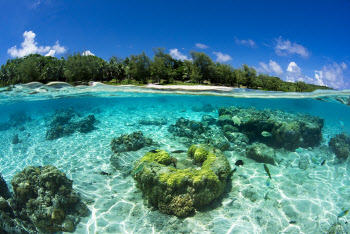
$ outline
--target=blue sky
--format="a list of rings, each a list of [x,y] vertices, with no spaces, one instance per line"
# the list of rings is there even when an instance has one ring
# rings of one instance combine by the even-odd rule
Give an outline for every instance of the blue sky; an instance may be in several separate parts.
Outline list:
[[[340,89],[350,88],[350,0],[286,1],[237,0],[225,1],[138,1],[134,0],[124,1],[102,1],[24,0],[0,0],[0,64],[5,63],[7,59],[33,52],[59,57],[68,52],[88,51],[107,60],[112,56],[124,57],[145,51],[149,56],[153,56],[152,48],[163,47],[175,58],[189,59],[189,50],[203,51],[212,57],[214,61],[226,62],[236,67],[246,64],[253,66],[260,72],[278,76],[285,80],[294,81],[301,79],[309,83],[323,84]]]

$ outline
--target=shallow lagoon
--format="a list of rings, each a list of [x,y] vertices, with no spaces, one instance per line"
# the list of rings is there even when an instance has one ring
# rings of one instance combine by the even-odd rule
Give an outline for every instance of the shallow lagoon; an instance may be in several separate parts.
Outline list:
[[[333,225],[337,223],[338,216],[342,211],[350,208],[350,185],[348,160],[339,160],[327,145],[330,139],[343,132],[350,135],[350,107],[333,100],[337,93],[302,94],[297,98],[289,94],[256,92],[243,90],[194,92],[179,90],[160,90],[132,87],[114,87],[98,85],[92,87],[46,86],[36,84],[28,86],[16,86],[13,90],[0,92],[0,123],[7,122],[12,113],[25,112],[32,120],[1,132],[0,145],[0,171],[9,186],[15,173],[22,170],[29,165],[37,166],[54,165],[74,181],[73,188],[81,194],[92,213],[87,217],[82,218],[74,233],[130,233],[134,232],[151,233],[155,232],[241,233],[319,233],[329,231]],[[232,106],[248,108],[280,110],[290,113],[303,113],[326,119],[322,131],[323,138],[319,147],[299,148],[294,151],[276,150],[277,157],[282,158],[277,165],[268,165],[273,179],[268,183],[263,164],[246,157],[244,150],[231,144],[229,149],[224,152],[234,170],[236,160],[243,160],[244,164],[233,173],[223,195],[204,208],[198,209],[193,216],[181,219],[171,215],[166,215],[151,207],[147,207],[140,191],[130,175],[126,175],[112,167],[109,160],[113,154],[110,144],[112,139],[126,133],[142,131],[144,135],[159,143],[159,148],[169,152],[176,150],[187,150],[188,147],[181,138],[175,137],[167,130],[181,117],[201,122],[203,115],[209,115],[218,119],[218,108]],[[97,120],[96,129],[87,133],[76,132],[71,135],[50,141],[45,138],[52,117],[57,109],[71,107],[82,116],[94,115]],[[140,158],[155,147],[145,147],[137,151],[123,153],[124,157]],[[156,126],[138,124],[141,119],[166,119],[168,124]],[[348,217],[344,216],[338,220],[344,231],[349,230]],[[194,107],[201,107],[210,104],[215,110],[210,112],[194,111]],[[308,159],[308,169],[300,169],[300,158]],[[18,133],[19,144],[12,144],[13,138]],[[350,93],[343,91],[339,95],[348,97]],[[325,165],[320,164],[325,159]]]

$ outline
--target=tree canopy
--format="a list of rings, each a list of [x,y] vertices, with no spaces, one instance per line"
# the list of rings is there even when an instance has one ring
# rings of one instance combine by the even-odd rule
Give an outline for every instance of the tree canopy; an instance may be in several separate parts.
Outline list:
[[[253,68],[245,64],[241,67],[235,68],[228,64],[222,63],[215,63],[206,53],[191,51],[190,53],[192,60],[186,60],[184,61],[175,59],[165,52],[165,48],[155,48],[153,59],[150,58],[143,52],[137,55],[131,55],[125,58],[111,57],[108,62],[103,59],[93,55],[84,55],[84,53],[78,53],[70,54],[60,59],[53,57],[36,54],[32,54],[22,58],[16,58],[9,60],[1,66],[0,73],[0,86],[7,86],[22,83],[37,81],[44,83],[55,81],[62,81],[74,84],[91,81],[113,82],[117,84],[145,84],[149,82],[169,84],[175,81],[196,83],[199,84],[208,83],[214,85],[224,85],[238,87],[244,87],[264,90],[292,92],[309,92],[319,89],[325,89],[329,87],[308,84],[301,82],[292,83],[284,81],[277,77],[270,76],[266,74],[259,73]]]

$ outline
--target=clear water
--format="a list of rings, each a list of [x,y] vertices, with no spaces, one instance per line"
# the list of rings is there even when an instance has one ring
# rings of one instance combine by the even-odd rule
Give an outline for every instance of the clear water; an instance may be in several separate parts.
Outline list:
[[[350,209],[350,188],[344,187],[350,185],[348,160],[340,161],[328,148],[328,141],[337,134],[344,132],[350,135],[350,107],[332,100],[338,95],[349,96],[350,92],[325,92],[309,94],[290,94],[255,92],[236,90],[224,92],[214,91],[191,92],[187,91],[163,91],[133,87],[114,87],[98,85],[93,87],[81,87],[75,88],[66,86],[56,87],[33,85],[29,86],[17,86],[11,91],[0,90],[0,123],[7,122],[12,113],[23,111],[33,119],[23,124],[26,130],[20,131],[18,126],[0,132],[0,171],[9,186],[14,174],[29,165],[37,166],[54,165],[74,181],[73,187],[85,197],[92,212],[91,216],[83,218],[74,233],[149,233],[164,232],[175,233],[179,232],[210,233],[320,233],[327,232],[336,221],[339,214],[343,209]],[[233,106],[252,107],[262,110],[267,108],[295,113],[304,113],[324,118],[323,139],[319,147],[280,152],[287,159],[279,166],[269,166],[273,177],[269,187],[266,183],[267,177],[262,164],[246,158],[244,153],[233,150],[224,152],[233,169],[238,158],[244,160],[244,166],[238,168],[224,194],[205,209],[196,212],[194,216],[183,219],[161,213],[154,209],[144,206],[142,195],[131,176],[124,177],[118,170],[110,175],[103,175],[99,172],[111,170],[109,159],[112,154],[110,145],[111,139],[125,133],[141,131],[147,136],[160,143],[160,148],[169,152],[178,149],[188,149],[166,130],[181,117],[201,121],[202,115],[210,115],[218,119],[218,110],[209,113],[192,111],[192,106],[201,106],[209,103],[216,108]],[[56,109],[72,107],[84,117],[93,113],[98,121],[96,130],[85,134],[79,133],[49,141],[44,138],[52,116]],[[166,118],[169,124],[160,126],[147,126],[137,124],[141,118]],[[306,155],[310,160],[310,168],[305,171],[299,168],[299,159]],[[151,149],[147,147],[131,153],[134,157],[140,158]],[[348,221],[350,217],[344,216],[338,220],[345,230],[350,230]],[[19,134],[20,144],[11,144],[14,134]],[[244,192],[248,189],[254,195],[254,200]],[[319,160],[326,159],[326,164],[322,167]],[[316,100],[315,97],[323,98],[327,101]],[[269,199],[264,198],[268,191]]]

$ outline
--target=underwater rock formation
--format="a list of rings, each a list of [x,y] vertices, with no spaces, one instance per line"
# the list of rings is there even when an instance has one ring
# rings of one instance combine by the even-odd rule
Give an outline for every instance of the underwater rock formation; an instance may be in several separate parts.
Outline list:
[[[13,203],[12,195],[9,190],[5,181],[0,172],[0,233],[29,233],[29,230],[33,231],[33,233],[35,232],[35,228],[34,227],[30,227],[30,225],[25,225],[17,216],[16,218],[16,213],[13,209],[10,204]]]
[[[214,112],[215,110],[215,108],[210,104],[205,104],[201,106],[194,106],[192,107],[192,111],[197,112]]]
[[[158,145],[150,138],[145,137],[141,131],[137,131],[130,134],[124,134],[119,137],[111,139],[111,148],[112,152],[117,153],[131,151],[136,151],[144,147],[145,147],[153,145]]]
[[[303,114],[294,114],[288,113],[278,110],[257,110],[254,108],[244,109],[240,107],[223,107],[219,109],[219,114],[218,125],[222,127],[230,125],[238,129],[238,131],[245,134],[249,138],[250,142],[258,141],[275,148],[284,148],[288,150],[294,150],[299,147],[311,147],[319,145],[322,138],[322,130],[324,122],[324,119],[314,116]]]
[[[210,125],[216,124],[217,120],[213,117],[209,115],[203,115],[202,118],[202,122],[206,122],[209,126]]]
[[[87,133],[95,129],[94,125],[96,122],[95,115],[89,115],[84,118],[79,118],[77,114],[72,107],[67,109],[61,109],[57,110],[54,116],[50,125],[50,129],[46,133],[46,140],[52,140],[57,139],[61,137],[68,136],[74,133],[74,132]]]
[[[149,203],[158,208],[162,212],[169,214],[173,214],[180,217],[185,217],[194,213],[194,209],[208,204],[222,194],[226,185],[227,179],[231,169],[228,161],[224,154],[219,150],[209,145],[199,144],[201,145],[192,145],[187,152],[188,159],[182,161],[178,161],[163,150],[156,150],[145,154],[143,158],[136,162],[133,170],[132,175],[137,184],[137,186],[145,195]]]
[[[12,127],[17,127],[24,124],[25,123],[32,120],[30,116],[29,116],[23,111],[19,111],[10,114],[9,121],[5,123],[0,123],[0,131],[5,131],[11,128]]]
[[[247,147],[246,154],[247,157],[252,159],[258,162],[271,164],[274,165],[275,163],[275,153],[274,149],[269,147],[262,143],[255,143]]]
[[[342,159],[346,159],[349,157],[350,153],[350,136],[344,133],[343,134],[339,134],[332,138],[331,139],[329,143],[329,147],[333,150],[338,158]]]
[[[13,178],[11,182],[14,192],[14,198],[16,205],[16,211],[19,212],[23,220],[30,220],[40,232],[51,233],[62,231],[67,232],[72,232],[80,220],[80,216],[86,216],[89,214],[89,210],[81,200],[79,196],[72,188],[73,181],[69,180],[64,173],[60,172],[56,167],[50,165],[42,167],[27,166],[23,171],[16,174]]]
[[[10,113],[9,123],[12,127],[17,126],[23,124],[28,121],[30,121],[32,120],[30,116],[29,116],[23,111],[17,111],[19,112],[15,112],[11,114]]]
[[[147,119],[141,119],[139,122],[139,124],[144,125],[157,125],[155,126],[165,125],[167,124],[167,120],[163,118],[157,118],[153,119],[149,118]]]
[[[168,129],[169,132],[176,136],[182,137],[193,138],[202,138],[201,134],[205,133],[208,129],[204,126],[202,122],[198,122],[196,121],[183,118],[179,118],[176,122],[176,124],[174,125],[170,125]]]
[[[0,174],[0,197],[3,197],[4,199],[8,199],[12,197],[12,196],[4,179],[3,178],[1,172]]]

